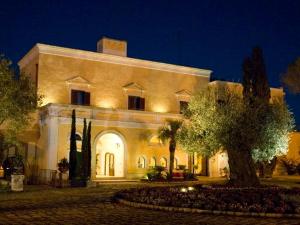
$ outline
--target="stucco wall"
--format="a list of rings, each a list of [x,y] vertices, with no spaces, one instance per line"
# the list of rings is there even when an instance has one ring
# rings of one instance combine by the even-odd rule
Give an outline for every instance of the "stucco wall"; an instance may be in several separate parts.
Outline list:
[[[70,104],[70,91],[73,87],[66,82],[75,77],[79,76],[89,82],[90,86],[87,85],[75,86],[74,89],[83,89],[91,92],[91,105],[106,108],[112,108],[127,109],[127,96],[122,87],[133,82],[141,86],[144,89],[143,96],[146,100],[145,111],[179,112],[179,103],[175,93],[184,89],[192,93],[196,90],[207,85],[209,77],[194,76],[185,74],[180,74],[146,68],[141,68],[130,66],[107,63],[93,61],[45,54],[40,54],[39,67],[39,92],[45,96],[44,103],[59,103]]]
[[[98,126],[92,123],[92,131],[91,135],[92,145],[92,174],[93,178],[95,178],[95,166],[96,158],[95,156],[97,144],[97,140],[99,140],[99,135],[105,131],[112,132],[119,134],[125,139],[125,159],[126,157],[125,166],[126,169],[125,174],[127,178],[139,177],[145,175],[149,167],[150,160],[151,156],[156,158],[156,164],[159,165],[159,160],[163,157],[165,157],[169,164],[169,157],[168,144],[164,145],[165,144],[152,145],[154,144],[149,143],[150,139],[153,135],[157,134],[156,130],[115,127],[108,127]],[[68,158],[69,156],[69,137],[71,128],[70,124],[61,124],[59,127],[57,161],[65,157]],[[184,152],[177,148],[175,155],[176,158],[178,158],[178,164],[187,165],[188,161],[188,155]],[[143,168],[138,168],[138,157],[143,156],[146,160],[146,167],[142,169]],[[81,119],[76,123],[78,124],[76,128],[77,132],[81,133],[83,128]]]

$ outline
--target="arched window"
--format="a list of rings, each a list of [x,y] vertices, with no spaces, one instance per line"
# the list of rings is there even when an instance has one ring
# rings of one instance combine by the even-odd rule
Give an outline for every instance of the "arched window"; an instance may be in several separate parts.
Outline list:
[[[157,146],[161,145],[161,141],[158,137],[157,135],[152,135],[149,140],[149,145],[152,146]]]
[[[156,158],[155,157],[151,157],[150,160],[149,167],[155,167],[156,165]]]
[[[174,169],[177,169],[178,165],[178,158],[175,157],[174,160]]]
[[[80,135],[81,134],[76,133],[76,141],[82,141],[82,139]]]
[[[146,164],[145,166],[146,162],[146,161],[144,157],[142,156],[141,155],[138,159],[138,168],[145,168]]]
[[[164,157],[163,156],[160,160],[160,165],[163,167],[167,168],[167,159]]]

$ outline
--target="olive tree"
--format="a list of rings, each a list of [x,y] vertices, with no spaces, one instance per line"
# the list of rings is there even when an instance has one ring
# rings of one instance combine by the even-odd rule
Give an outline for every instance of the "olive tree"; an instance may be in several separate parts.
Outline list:
[[[18,137],[31,123],[33,119],[32,115],[35,111],[38,105],[42,98],[38,96],[36,87],[29,77],[24,74],[17,74],[15,70],[13,69],[9,60],[0,55],[0,164],[2,163],[3,157],[3,152],[12,146],[19,146],[20,143]]]
[[[230,183],[234,185],[245,186],[254,186],[259,185],[259,180],[257,177],[254,162],[257,160],[270,160],[276,155],[282,154],[286,151],[288,142],[288,136],[293,126],[294,122],[293,118],[286,105],[281,101],[274,101],[273,104],[259,104],[255,107],[245,104],[242,96],[234,91],[223,88],[210,87],[195,94],[190,101],[186,115],[186,119],[178,136],[178,140],[181,147],[185,150],[191,152],[197,152],[204,156],[212,156],[220,150],[226,150],[228,155],[228,160],[230,171]]]

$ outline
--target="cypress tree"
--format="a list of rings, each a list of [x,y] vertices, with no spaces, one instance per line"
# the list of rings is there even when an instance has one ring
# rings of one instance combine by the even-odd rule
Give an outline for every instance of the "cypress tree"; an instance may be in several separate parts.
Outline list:
[[[87,133],[87,144],[88,160],[87,167],[88,167],[87,169],[88,173],[87,171],[87,175],[90,179],[91,175],[91,121],[89,121]]]
[[[82,165],[81,170],[82,168],[82,173],[83,179],[87,179],[88,174],[87,176],[88,170],[87,172],[88,163],[88,159],[87,142],[87,129],[86,118],[84,118],[83,126],[82,143],[81,149],[82,155]]]
[[[269,103],[271,95],[270,94],[270,88],[268,82],[266,70],[263,55],[262,49],[259,47],[254,47],[252,51],[252,55],[244,60],[243,65],[243,96],[245,101],[250,104],[254,107],[258,107],[265,108]],[[274,168],[274,161],[276,164],[276,157],[270,162],[272,163],[266,162],[257,162],[257,166],[259,169],[259,173],[260,177],[265,177],[266,170],[268,173],[272,172],[272,168]],[[262,112],[261,117],[261,121],[265,121],[264,115]]]
[[[252,70],[253,76],[252,80],[253,84],[253,95],[264,102],[266,104],[268,104],[270,99],[270,90],[267,77],[265,65],[263,57],[263,53],[261,48],[259,47],[254,47],[252,53]]]
[[[251,101],[253,97],[252,94],[252,71],[251,58],[249,57],[247,57],[244,61],[242,66],[243,70],[243,79],[242,83],[243,87],[243,97],[245,101],[249,103],[249,101]]]
[[[252,53],[251,57],[248,57],[244,60],[243,65],[243,96],[245,100],[250,100],[254,98],[258,100],[264,102],[262,103],[267,104],[269,103],[270,95],[270,90],[267,77],[265,65],[263,57],[263,53],[260,47],[254,47]]]
[[[72,112],[72,122],[71,127],[70,144],[69,161],[70,161],[69,176],[69,180],[71,180],[76,177],[77,156],[76,136],[76,114],[74,109]]]

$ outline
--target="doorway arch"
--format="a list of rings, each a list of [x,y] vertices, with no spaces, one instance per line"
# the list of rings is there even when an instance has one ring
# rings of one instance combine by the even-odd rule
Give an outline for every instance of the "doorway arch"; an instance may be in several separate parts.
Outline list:
[[[96,164],[95,168],[96,178],[115,177],[125,177],[125,140],[122,135],[117,132],[113,131],[105,131],[98,135],[96,139]]]

